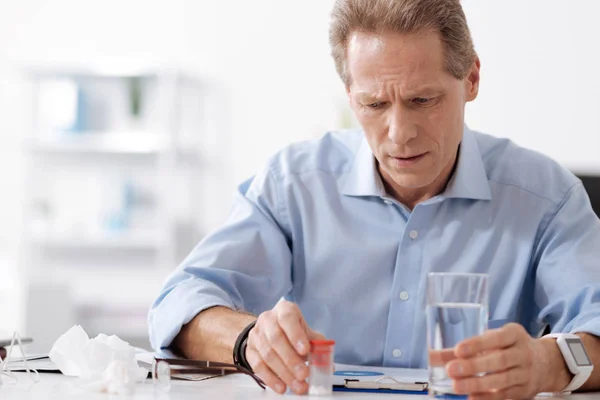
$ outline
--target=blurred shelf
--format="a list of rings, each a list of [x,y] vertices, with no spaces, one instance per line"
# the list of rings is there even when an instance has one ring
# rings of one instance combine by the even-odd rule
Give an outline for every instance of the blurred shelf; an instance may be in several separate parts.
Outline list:
[[[119,62],[101,64],[58,64],[27,68],[22,71],[31,87],[31,131],[21,149],[27,164],[23,230],[23,278],[44,283],[59,282],[70,297],[68,307],[91,336],[100,333],[115,334],[134,345],[148,347],[147,313],[170,270],[179,263],[184,234],[205,230],[199,227],[214,213],[212,204],[203,201],[219,197],[211,191],[229,176],[229,141],[220,122],[226,127],[226,108],[218,109],[219,103],[228,108],[227,95],[216,82],[207,84],[202,77],[163,64]],[[31,334],[44,339],[53,328],[63,330],[59,327],[34,323],[52,315],[47,307],[36,307],[23,318],[35,328]],[[67,116],[73,125],[90,129],[82,132],[56,132],[52,126],[67,126]],[[128,206],[132,223],[120,225],[118,217]],[[184,217],[195,230],[181,229],[180,222]],[[124,231],[111,231],[107,228],[122,226]],[[133,103],[139,112],[132,116]],[[105,214],[115,215],[115,222],[109,218]]]
[[[86,153],[109,154],[134,155],[156,155],[168,150],[168,144],[163,136],[155,133],[134,131],[132,132],[122,131],[124,132],[89,132],[66,134],[60,137],[43,139],[33,139],[25,142],[25,146],[26,150],[37,153]]]
[[[86,132],[78,134],[67,135],[51,139],[28,140],[23,143],[25,151],[41,156],[45,155],[74,156],[83,154],[92,156],[149,157],[156,160],[158,156],[172,152],[179,160],[196,164],[201,163],[205,164],[207,160],[194,145],[186,146],[180,145],[174,150],[165,138],[157,134],[134,132],[106,132],[98,133]]]
[[[119,61],[117,62],[108,62],[91,65],[87,65],[70,64],[66,65],[62,64],[51,65],[51,64],[41,66],[32,65],[24,67],[23,71],[32,78],[37,79],[68,78],[124,78],[147,77],[157,77],[166,73],[178,71],[178,69],[164,65],[151,65],[134,62]]]
[[[72,235],[64,235],[50,234],[40,235],[32,234],[31,241],[39,246],[61,248],[65,248],[84,249],[88,248],[93,249],[102,249],[106,248],[115,249],[158,249],[167,244],[167,239],[163,235],[159,235],[155,233],[127,232],[117,233],[91,235],[87,235],[83,234],[78,236]]]

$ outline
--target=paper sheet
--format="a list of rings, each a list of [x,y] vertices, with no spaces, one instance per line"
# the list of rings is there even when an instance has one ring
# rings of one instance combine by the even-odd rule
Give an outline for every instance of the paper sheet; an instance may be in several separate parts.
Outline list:
[[[30,357],[27,357],[28,361],[27,364],[30,369],[34,369],[40,372],[60,372],[59,368],[47,357],[43,358],[38,358],[30,359]],[[13,360],[8,360],[7,369],[16,372],[21,371],[25,371],[25,366],[23,360]]]

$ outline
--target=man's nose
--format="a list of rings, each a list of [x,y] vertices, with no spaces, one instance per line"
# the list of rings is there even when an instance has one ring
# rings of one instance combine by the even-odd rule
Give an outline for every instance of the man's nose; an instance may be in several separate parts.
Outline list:
[[[411,121],[410,111],[401,109],[402,108],[398,106],[393,107],[389,116],[388,138],[394,143],[398,145],[405,145],[417,136],[417,126]]]

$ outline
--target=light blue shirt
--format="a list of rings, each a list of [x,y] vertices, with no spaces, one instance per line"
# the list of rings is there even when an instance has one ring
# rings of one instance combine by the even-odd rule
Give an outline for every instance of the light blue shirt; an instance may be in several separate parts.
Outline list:
[[[223,227],[205,238],[169,277],[149,314],[150,339],[154,349],[168,347],[183,325],[207,307],[220,305],[257,314],[272,308],[282,296],[298,304],[309,326],[335,340],[336,362],[357,364],[408,367],[426,367],[425,286],[428,271],[478,272],[490,274],[490,326],[499,326],[510,321],[521,323],[534,337],[548,324],[553,332],[588,332],[600,336],[600,222],[594,213],[582,183],[572,174],[543,155],[516,146],[511,142],[464,129],[457,167],[444,192],[410,210],[386,194],[371,151],[360,130],[329,133],[320,139],[289,146],[272,158],[265,169],[254,178],[248,190],[237,192],[230,218]]]

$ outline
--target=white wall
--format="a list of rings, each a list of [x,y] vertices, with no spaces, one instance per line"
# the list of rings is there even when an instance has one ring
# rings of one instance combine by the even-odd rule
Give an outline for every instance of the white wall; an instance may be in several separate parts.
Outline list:
[[[21,9],[15,4],[10,6],[10,11],[4,2],[0,2],[0,320],[3,321],[0,335],[4,329],[9,331],[21,324],[22,302],[18,301],[23,294],[21,288],[17,285],[18,279],[17,259],[20,230],[21,195],[23,186],[23,161],[19,152],[19,148],[23,126],[22,114],[24,110],[20,100],[20,83],[15,77],[15,73],[11,65],[8,61],[8,53],[14,44],[14,30],[13,19]]]
[[[600,9],[600,2],[595,0],[462,0],[478,53],[482,61],[482,78],[480,98],[468,108],[467,120],[470,126],[500,136],[509,137],[521,145],[538,150],[579,171],[600,171],[600,96],[600,25],[597,20]]]
[[[335,127],[339,110],[344,104],[343,87],[338,81],[333,64],[330,60],[327,36],[329,15],[333,0],[314,0],[298,2],[276,0],[244,1],[208,2],[186,1],[185,42],[187,60],[208,74],[227,84],[232,91],[234,106],[232,117],[234,137],[234,175],[237,182],[254,173],[274,151],[291,142],[313,137]]]

